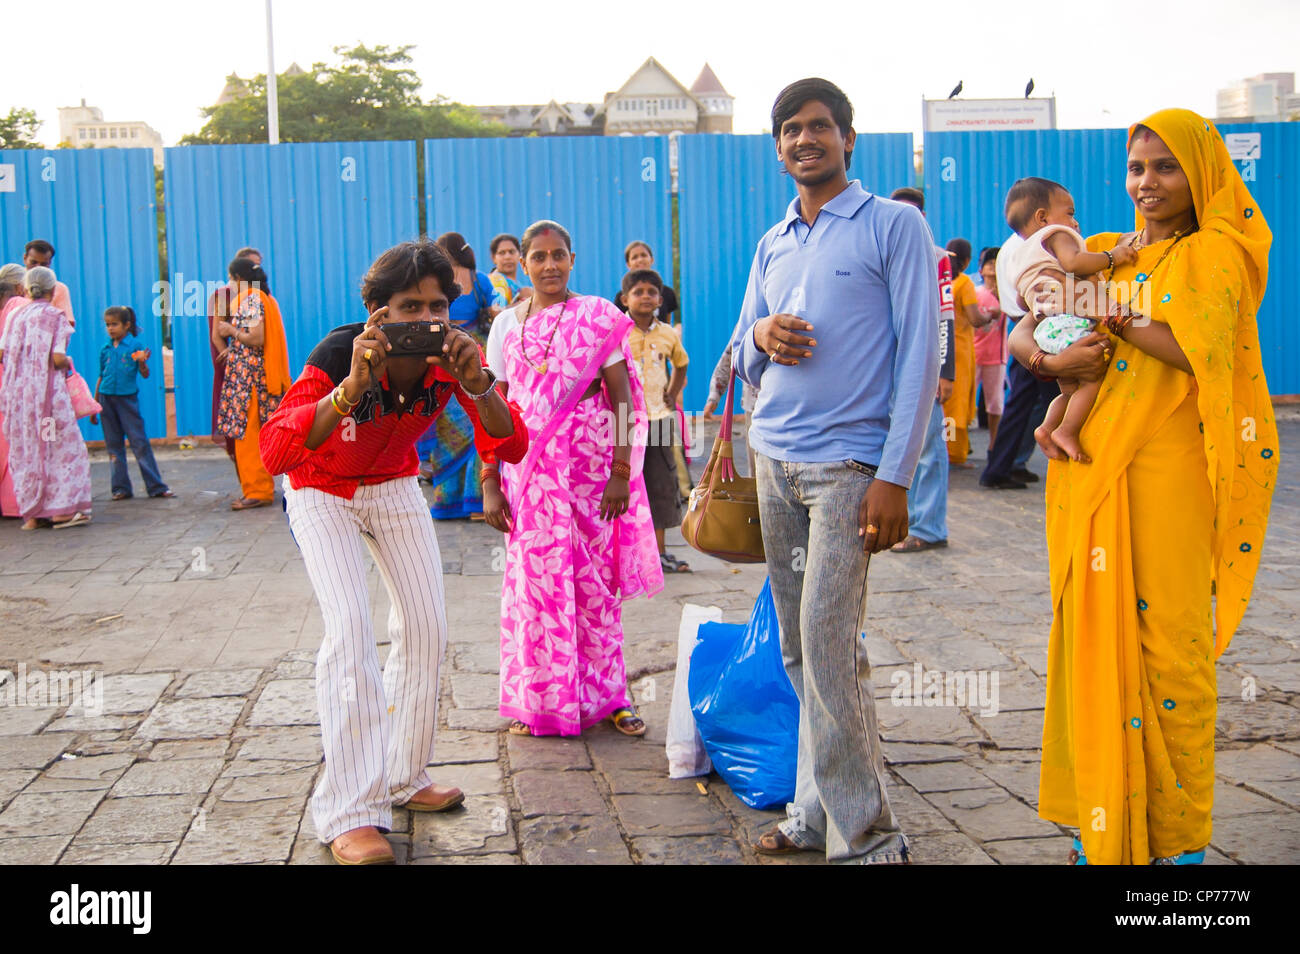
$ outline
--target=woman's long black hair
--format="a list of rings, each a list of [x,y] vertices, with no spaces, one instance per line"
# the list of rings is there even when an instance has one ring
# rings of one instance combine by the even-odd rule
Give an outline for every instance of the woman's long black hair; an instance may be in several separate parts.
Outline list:
[[[243,284],[254,285],[267,295],[271,295],[268,278],[264,270],[250,258],[238,257],[231,261],[228,267],[229,274]]]

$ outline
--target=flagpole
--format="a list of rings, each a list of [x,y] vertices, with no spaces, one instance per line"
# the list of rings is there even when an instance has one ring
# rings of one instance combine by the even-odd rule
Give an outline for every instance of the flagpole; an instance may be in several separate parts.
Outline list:
[[[267,75],[268,142],[273,145],[279,143],[278,98],[277,77],[274,65],[272,15],[272,0],[266,0],[266,23],[268,68]]]

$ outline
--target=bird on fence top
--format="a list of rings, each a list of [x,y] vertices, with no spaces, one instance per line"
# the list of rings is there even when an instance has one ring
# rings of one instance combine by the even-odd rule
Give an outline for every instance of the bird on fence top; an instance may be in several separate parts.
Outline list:
[[[962,92],[964,81],[959,80],[958,84],[953,89],[950,93],[947,98],[952,99],[958,96]]]

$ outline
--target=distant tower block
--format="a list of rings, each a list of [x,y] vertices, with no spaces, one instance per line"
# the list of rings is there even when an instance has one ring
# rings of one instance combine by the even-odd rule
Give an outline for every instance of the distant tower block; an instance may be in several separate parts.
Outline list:
[[[710,66],[706,63],[698,77],[689,89],[701,105],[702,111],[699,118],[698,131],[702,133],[731,133],[733,128],[734,98],[725,89]]]

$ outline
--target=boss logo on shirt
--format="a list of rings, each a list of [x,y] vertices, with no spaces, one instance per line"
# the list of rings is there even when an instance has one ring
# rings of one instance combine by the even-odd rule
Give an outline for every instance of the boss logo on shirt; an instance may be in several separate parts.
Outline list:
[[[835,269],[835,277],[851,277],[851,271],[843,270]]]

